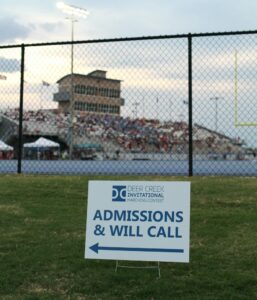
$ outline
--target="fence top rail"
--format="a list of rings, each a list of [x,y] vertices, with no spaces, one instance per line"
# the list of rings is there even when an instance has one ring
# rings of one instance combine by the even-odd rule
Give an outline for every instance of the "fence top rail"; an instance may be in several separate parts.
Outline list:
[[[242,35],[253,34],[257,34],[257,30],[249,30],[247,31],[234,31],[220,32],[198,33],[179,34],[175,35],[170,35],[148,36],[132,37],[120,38],[100,39],[84,40],[70,41],[66,41],[39,43],[29,43],[27,44],[25,43],[13,45],[0,45],[0,49],[13,48],[27,47],[44,46],[70,45],[73,44],[88,44],[99,43],[118,42],[137,41],[150,40],[171,39],[182,38],[195,37],[193,38],[200,37],[223,36]]]

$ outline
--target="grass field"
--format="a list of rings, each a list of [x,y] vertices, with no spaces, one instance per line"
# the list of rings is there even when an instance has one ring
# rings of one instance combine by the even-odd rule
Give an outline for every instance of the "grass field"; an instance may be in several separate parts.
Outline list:
[[[198,177],[192,178],[191,221],[190,264],[174,263],[161,263],[161,279],[157,279],[157,270],[127,269],[120,269],[115,274],[115,261],[95,260],[84,260],[84,252],[86,213],[87,185],[89,179],[160,180],[188,180],[188,178],[162,177],[139,177],[69,176],[35,176],[1,175],[0,183],[0,299],[226,299],[257,299],[257,178]],[[136,265],[147,265],[139,261]]]

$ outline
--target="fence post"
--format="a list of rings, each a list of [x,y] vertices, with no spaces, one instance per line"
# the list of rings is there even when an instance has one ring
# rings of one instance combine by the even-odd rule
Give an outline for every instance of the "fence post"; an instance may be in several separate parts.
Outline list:
[[[25,51],[25,47],[23,43],[21,46],[21,57],[20,74],[21,72],[20,79],[20,95],[19,114],[19,120],[18,139],[18,158],[17,173],[20,174],[21,172],[22,151],[22,140],[23,132],[23,108],[24,88],[24,71]]]
[[[192,110],[192,36],[190,32],[188,35],[188,130],[189,134],[188,141],[188,152],[188,176],[193,176],[193,129]]]

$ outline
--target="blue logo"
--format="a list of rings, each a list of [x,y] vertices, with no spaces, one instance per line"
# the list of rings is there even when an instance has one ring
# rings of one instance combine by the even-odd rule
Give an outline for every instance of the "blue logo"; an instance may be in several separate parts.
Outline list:
[[[112,189],[112,201],[119,202],[125,202],[126,200],[127,193],[126,188],[126,186],[113,186]]]

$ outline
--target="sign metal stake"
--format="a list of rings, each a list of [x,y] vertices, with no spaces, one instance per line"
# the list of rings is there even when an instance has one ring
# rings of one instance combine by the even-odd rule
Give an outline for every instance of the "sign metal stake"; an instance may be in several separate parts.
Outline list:
[[[158,279],[162,278],[161,277],[160,261],[159,263],[159,261],[155,262],[158,264],[155,266],[133,266],[123,265],[119,264],[119,262],[120,261],[116,260],[116,264],[115,271],[117,274],[118,268],[122,268],[137,269],[157,269],[158,273]]]

